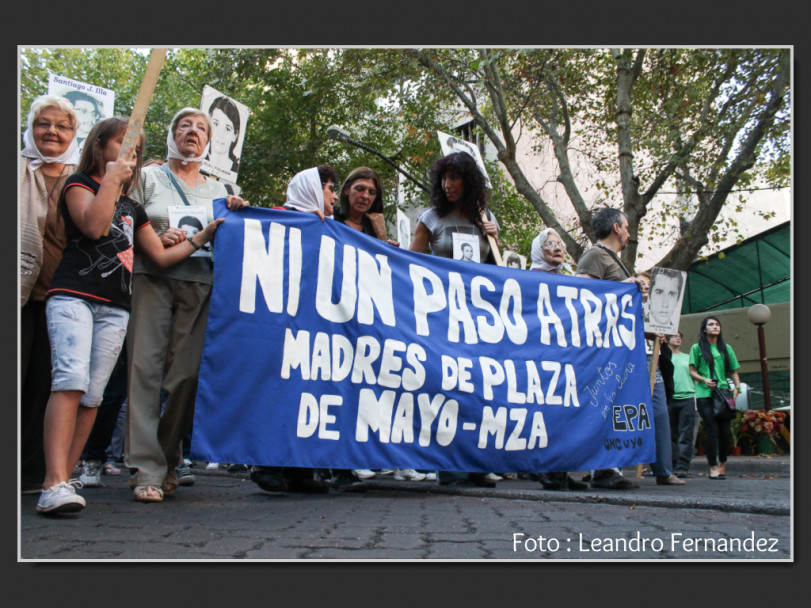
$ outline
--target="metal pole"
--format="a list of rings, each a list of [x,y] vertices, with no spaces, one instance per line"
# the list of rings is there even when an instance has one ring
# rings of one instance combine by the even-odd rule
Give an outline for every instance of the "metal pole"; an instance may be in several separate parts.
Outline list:
[[[347,138],[345,141],[369,152],[373,153],[393,167],[426,192],[430,192],[430,189],[425,185],[412,176],[393,161],[387,157],[373,149],[357,141]]]
[[[424,191],[430,193],[430,189],[424,184],[411,175],[391,159],[379,152],[358,141],[351,139],[348,132],[341,128],[333,125],[327,129],[327,133],[328,137],[351,144],[364,150],[376,155],[398,171]]]
[[[768,374],[766,353],[765,350],[765,339],[763,325],[759,324],[757,327],[760,359],[764,399],[764,407],[767,412],[771,409],[770,388]]]

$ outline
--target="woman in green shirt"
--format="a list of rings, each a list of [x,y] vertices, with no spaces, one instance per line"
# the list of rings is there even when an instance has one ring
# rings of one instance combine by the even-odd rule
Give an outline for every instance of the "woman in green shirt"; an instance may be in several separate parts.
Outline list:
[[[735,400],[740,392],[740,381],[737,371],[740,366],[733,350],[723,340],[720,321],[715,316],[709,316],[703,320],[700,327],[699,342],[691,347],[689,363],[690,375],[696,382],[695,391],[697,408],[704,423],[706,432],[705,449],[710,469],[710,479],[725,479],[726,460],[731,447],[730,420],[719,420],[714,417],[712,392],[714,388],[732,389]],[[730,387],[727,377],[732,376],[735,385]]]

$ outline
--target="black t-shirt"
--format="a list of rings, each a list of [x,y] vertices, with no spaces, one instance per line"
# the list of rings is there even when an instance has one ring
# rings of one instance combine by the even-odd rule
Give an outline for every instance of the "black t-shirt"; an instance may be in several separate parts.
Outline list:
[[[65,192],[72,187],[82,187],[97,195],[101,183],[89,175],[75,173],[67,179],[60,198],[60,210],[65,223],[66,246],[61,260],[56,270],[46,298],[55,295],[64,295],[106,304],[130,310],[133,257],[133,243],[135,231],[149,225],[149,219],[142,205],[123,195],[118,200],[108,235],[96,240],[89,239],[78,228],[71,218],[65,202]]]

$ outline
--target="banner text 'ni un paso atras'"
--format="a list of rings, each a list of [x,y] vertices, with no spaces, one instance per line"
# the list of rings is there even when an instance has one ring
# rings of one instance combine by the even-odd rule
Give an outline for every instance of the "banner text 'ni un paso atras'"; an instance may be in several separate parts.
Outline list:
[[[216,200],[214,213],[227,219],[216,232],[214,279],[196,406],[192,444],[194,455],[210,461],[264,465],[328,468],[409,468],[458,471],[575,471],[652,462],[655,458],[652,408],[641,318],[641,296],[635,285],[464,262],[404,251],[331,220],[321,221],[312,213],[251,208],[232,213]]]

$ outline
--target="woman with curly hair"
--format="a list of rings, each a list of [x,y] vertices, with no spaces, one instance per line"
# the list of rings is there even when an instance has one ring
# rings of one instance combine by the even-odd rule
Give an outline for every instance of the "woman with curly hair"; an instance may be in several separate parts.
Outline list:
[[[709,479],[725,479],[725,468],[731,442],[730,429],[730,421],[714,417],[713,398],[713,391],[717,386],[723,389],[732,388],[734,400],[740,392],[740,380],[737,371],[740,367],[734,351],[723,340],[720,319],[709,315],[701,322],[698,342],[692,346],[689,357],[690,376],[696,381],[695,389],[696,405],[706,429],[705,451],[710,469]],[[728,377],[732,378],[734,382],[733,387],[729,386]]]
[[[425,254],[429,244],[433,255],[449,258],[458,258],[464,244],[477,248],[471,261],[496,264],[487,235],[497,236],[498,226],[495,216],[486,209],[488,194],[485,184],[485,178],[472,156],[464,152],[448,154],[437,160],[431,168],[431,207],[420,214],[410,250]],[[486,487],[495,487],[495,482],[502,478],[492,473],[482,472],[465,473],[439,470],[436,477],[440,485],[472,485]]]
[[[496,264],[487,236],[497,236],[498,224],[492,213],[487,210],[486,205],[489,193],[485,185],[485,178],[472,156],[464,152],[448,154],[437,160],[431,168],[431,207],[420,214],[410,250],[425,253],[430,243],[431,254],[449,258],[457,257],[454,252],[460,253],[464,243],[478,244],[478,251],[474,251],[473,261]],[[482,219],[485,213],[488,220]]]

